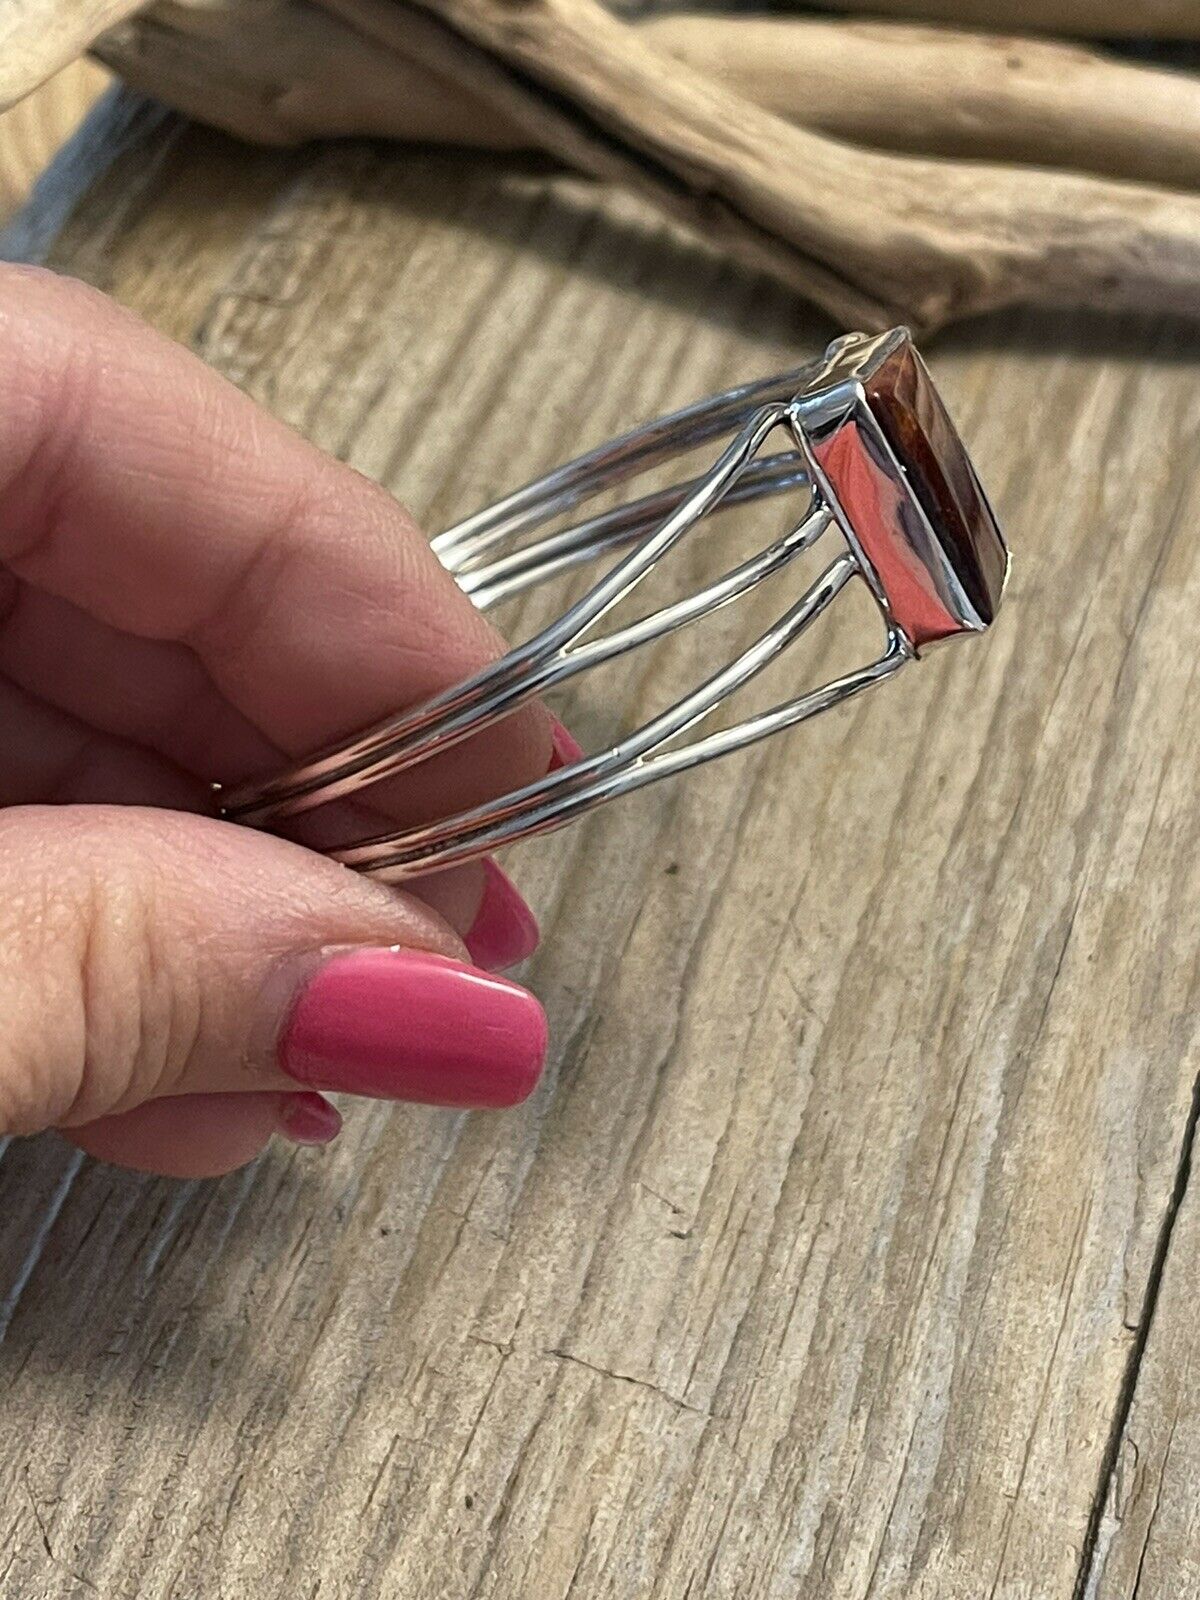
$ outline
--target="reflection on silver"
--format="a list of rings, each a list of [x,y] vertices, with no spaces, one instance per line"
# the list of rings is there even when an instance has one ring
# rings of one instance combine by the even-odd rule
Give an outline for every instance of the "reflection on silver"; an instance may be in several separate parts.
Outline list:
[[[358,792],[478,732],[533,697],[732,603],[796,560],[832,529],[843,546],[812,585],[753,643],[676,703],[622,740],[514,792],[432,824],[347,846],[331,853],[349,865],[392,882],[469,861],[514,841],[555,829],[608,800],[741,748],[829,709],[892,675],[933,638],[982,630],[998,602],[1008,560],[993,519],[982,532],[959,514],[953,491],[965,483],[977,524],[991,512],[904,329],[876,338],[850,334],[834,342],[820,361],[708,399],[615,438],[458,524],[432,541],[437,555],[479,607],[488,607],[611,551],[618,556],[610,570],[546,629],[476,675],[260,784],[244,786],[225,797],[224,815],[259,826]],[[779,657],[854,578],[864,580],[883,617],[884,648],[870,664],[741,723],[663,750]],[[800,489],[807,511],[784,535],[701,590],[613,632],[584,638],[697,525],[720,508]],[[732,435],[713,467],[700,475],[577,522],[564,519],[596,496],[704,443]],[[897,452],[895,406],[872,392],[883,372],[899,370],[920,389],[912,417],[936,407],[932,436],[919,438],[910,459]],[[981,580],[975,558],[988,538],[989,573]]]

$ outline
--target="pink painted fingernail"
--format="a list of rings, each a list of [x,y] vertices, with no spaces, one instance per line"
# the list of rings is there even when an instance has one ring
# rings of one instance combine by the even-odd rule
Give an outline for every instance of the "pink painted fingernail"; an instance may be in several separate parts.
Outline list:
[[[279,1117],[279,1132],[291,1142],[301,1145],[324,1145],[336,1138],[342,1127],[342,1118],[336,1108],[320,1094],[313,1092],[299,1092],[282,1095]]]
[[[572,764],[583,757],[584,753],[583,749],[557,717],[551,715],[552,741],[553,753],[548,771],[554,771],[564,766]]]
[[[486,971],[499,971],[523,961],[536,949],[540,936],[537,922],[531,910],[506,874],[494,861],[485,858],[482,863],[484,878],[483,896],[474,921],[464,940],[473,962]]]
[[[547,1045],[547,1022],[537,998],[518,985],[445,957],[417,950],[371,948],[332,953],[299,990],[277,1046],[280,1066],[291,1078],[316,1089],[455,1107],[507,1107],[529,1095],[541,1072]]]

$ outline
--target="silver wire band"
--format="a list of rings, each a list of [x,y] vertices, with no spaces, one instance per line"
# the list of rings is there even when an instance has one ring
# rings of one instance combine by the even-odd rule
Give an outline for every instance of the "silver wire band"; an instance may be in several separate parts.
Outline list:
[[[713,397],[635,429],[538,479],[433,539],[433,550],[479,607],[487,607],[609,551],[627,551],[583,596],[540,633],[476,675],[263,783],[230,792],[223,810],[231,818],[260,826],[329,802],[427,760],[586,669],[616,658],[735,601],[810,549],[834,522],[789,435],[790,448],[769,456],[758,455],[769,436],[791,418],[792,398],[812,384],[821,367],[815,363]],[[636,732],[607,749],[548,775],[522,789],[438,822],[331,850],[335,859],[390,881],[463,863],[512,842],[559,827],[608,800],[723,755],[834,707],[890,676],[914,654],[906,637],[889,624],[884,655],[863,668],[746,721],[664,753],[659,747],[691,728],[778,657],[862,570],[853,551],[839,554],[799,600],[733,661]],[[606,636],[582,639],[695,525],[721,508],[797,488],[808,489],[810,508],[784,535],[701,590]],[[617,484],[735,429],[736,433],[709,471],[518,546],[506,547]]]
[[[912,656],[901,634],[893,634],[883,657],[869,665],[758,716],[656,757],[650,752],[704,717],[714,706],[772,662],[822,612],[858,570],[852,555],[840,555],[788,613],[727,668],[633,735],[600,754],[583,759],[497,801],[476,808],[439,823],[332,851],[333,858],[390,882],[468,862],[508,844],[554,830],[610,800],[732,752],[839,705],[891,675]]]

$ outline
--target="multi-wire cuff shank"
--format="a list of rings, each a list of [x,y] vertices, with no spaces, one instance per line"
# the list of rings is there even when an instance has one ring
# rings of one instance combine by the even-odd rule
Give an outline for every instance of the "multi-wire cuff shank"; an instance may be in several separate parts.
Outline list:
[[[247,785],[226,795],[223,814],[258,827],[350,794],[428,759],[579,673],[660,638],[732,602],[796,560],[832,529],[844,544],[815,581],[747,648],[664,712],[611,746],[511,793],[434,823],[346,846],[331,853],[347,864],[394,882],[474,859],[505,844],[557,828],[606,801],[807,720],[885,679],[937,641],[985,630],[996,616],[1009,568],[1006,545],[968,456],[906,329],[877,336],[843,335],[813,364],[716,396],[636,429],[555,470],[437,537],[433,550],[476,604],[485,608],[603,554],[625,552],[584,595],[540,633],[479,673],[260,784]],[[885,649],[870,664],[733,726],[673,744],[779,656],[855,576],[865,582],[884,619]],[[702,589],[612,632],[596,634],[596,624],[697,525],[720,508],[798,488],[807,490],[806,513],[786,533]],[[680,454],[732,434],[716,462],[703,474],[576,522],[569,515],[589,500]]]

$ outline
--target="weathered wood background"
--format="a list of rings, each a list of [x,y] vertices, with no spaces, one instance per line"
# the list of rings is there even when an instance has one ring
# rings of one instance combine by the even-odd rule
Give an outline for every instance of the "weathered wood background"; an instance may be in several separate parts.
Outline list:
[[[1027,317],[993,320],[939,340],[931,358],[1010,530],[1017,565],[1008,608],[988,642],[945,652],[839,716],[615,808],[511,858],[547,933],[528,978],[547,1003],[556,1043],[544,1088],[517,1113],[469,1116],[357,1106],[330,1154],[279,1149],[227,1182],[176,1186],[90,1165],[52,1139],[9,1144],[0,1161],[0,1590],[7,1598],[628,1600],[1200,1596],[1200,1219],[1189,1177],[1200,1054],[1200,726],[1194,691],[1200,605],[1200,334],[1175,326]],[[112,101],[7,241],[109,289],[325,446],[385,481],[433,526],[640,416],[795,359],[830,332],[773,289],[667,230],[629,199],[539,168],[357,146],[264,155]],[[561,708],[585,742],[601,739],[698,673],[713,643],[678,638],[656,659],[631,658]],[[851,645],[846,626],[788,670],[806,678]],[[717,531],[682,558],[697,581],[724,553]]]

